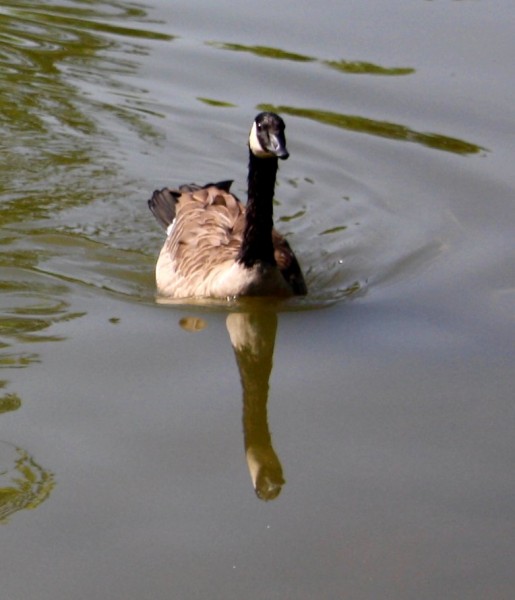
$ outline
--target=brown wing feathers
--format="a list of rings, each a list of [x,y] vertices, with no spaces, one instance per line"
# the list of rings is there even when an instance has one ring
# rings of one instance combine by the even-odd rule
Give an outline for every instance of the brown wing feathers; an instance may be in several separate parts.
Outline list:
[[[303,295],[307,294],[307,287],[304,280],[300,266],[293,251],[288,242],[277,230],[272,229],[272,238],[274,249],[274,255],[277,265],[283,276],[290,285],[295,295]]]

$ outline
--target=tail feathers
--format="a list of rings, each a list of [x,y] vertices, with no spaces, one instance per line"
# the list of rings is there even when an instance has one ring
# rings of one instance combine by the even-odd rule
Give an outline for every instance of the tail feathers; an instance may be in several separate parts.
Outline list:
[[[151,211],[160,225],[166,230],[173,221],[174,221],[176,213],[176,205],[180,193],[174,191],[164,187],[163,189],[154,191],[152,198],[148,200],[148,205]]]
[[[203,186],[205,188],[207,188],[213,186],[218,188],[228,193],[230,193],[230,188],[233,182],[233,180],[225,180],[214,183],[210,183]]]

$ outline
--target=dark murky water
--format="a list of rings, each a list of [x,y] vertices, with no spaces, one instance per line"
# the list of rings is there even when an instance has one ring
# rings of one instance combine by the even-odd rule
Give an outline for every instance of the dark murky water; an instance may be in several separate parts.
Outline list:
[[[275,4],[76,2],[4,2],[0,10],[0,129],[3,150],[0,168],[0,384],[0,494],[2,594],[8,599],[271,598],[511,599],[515,593],[514,480],[515,279],[513,141],[513,10],[510,2],[368,2],[356,6],[283,2]],[[165,305],[154,302],[153,268],[162,237],[144,202],[153,189],[164,185],[234,178],[236,193],[245,195],[246,135],[253,116],[264,107],[280,111],[286,121],[291,158],[281,166],[275,220],[299,254],[311,292],[301,303]]]

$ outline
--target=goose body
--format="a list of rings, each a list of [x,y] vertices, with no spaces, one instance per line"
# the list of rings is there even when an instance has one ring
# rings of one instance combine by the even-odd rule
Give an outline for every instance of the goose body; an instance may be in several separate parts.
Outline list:
[[[206,297],[221,298],[236,296],[280,296],[305,295],[307,290],[299,263],[285,238],[273,226],[273,197],[279,159],[288,158],[284,133],[284,121],[273,113],[260,113],[253,123],[249,138],[248,198],[246,207],[230,192],[231,180],[199,186],[195,184],[183,185],[176,189],[165,188],[156,191],[148,202],[150,209],[160,224],[166,229],[167,235],[156,265],[157,293],[170,298]]]

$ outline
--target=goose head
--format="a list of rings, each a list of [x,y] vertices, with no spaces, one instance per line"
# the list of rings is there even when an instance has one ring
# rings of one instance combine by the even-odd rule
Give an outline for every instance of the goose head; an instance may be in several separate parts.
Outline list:
[[[253,155],[259,158],[278,158],[284,160],[288,158],[289,154],[286,148],[285,129],[285,124],[282,118],[276,114],[271,112],[262,112],[255,117],[249,136],[249,148]]]

